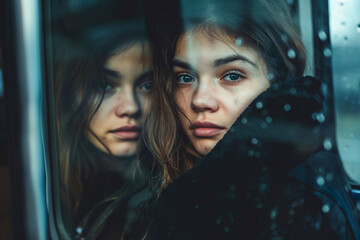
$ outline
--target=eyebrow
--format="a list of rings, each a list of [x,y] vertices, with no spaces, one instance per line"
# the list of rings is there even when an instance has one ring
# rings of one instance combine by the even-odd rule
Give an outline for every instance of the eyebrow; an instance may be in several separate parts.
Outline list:
[[[172,62],[172,67],[173,67],[177,66],[191,71],[195,71],[194,69],[190,64],[179,59],[174,59]]]
[[[149,79],[153,80],[153,76],[154,72],[151,70],[148,71],[143,73],[136,79],[136,84],[140,84],[145,82],[147,80],[151,80]]]
[[[234,54],[229,56],[215,60],[213,66],[215,67],[219,67],[219,66],[227,64],[231,62],[238,61],[244,61],[257,68],[259,67],[253,62],[244,56],[238,54]]]
[[[121,72],[120,74],[119,72],[106,68],[107,67],[103,67],[103,72],[104,70],[105,75],[116,78],[122,78]]]
[[[214,67],[218,67],[235,61],[243,61],[248,63],[256,68],[258,68],[257,64],[256,64],[244,56],[237,54],[232,54],[234,55],[230,55],[223,58],[217,59],[215,60],[213,65]],[[172,62],[172,67],[173,67],[177,66],[191,71],[195,71],[193,67],[190,64],[179,59],[174,59]]]

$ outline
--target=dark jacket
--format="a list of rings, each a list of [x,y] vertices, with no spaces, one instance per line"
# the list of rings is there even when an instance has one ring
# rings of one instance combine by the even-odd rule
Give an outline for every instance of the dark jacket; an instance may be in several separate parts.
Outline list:
[[[322,135],[323,109],[323,99],[320,81],[307,77],[273,85],[256,99],[239,118],[225,136],[209,154],[199,161],[195,167],[181,176],[166,188],[157,202],[147,239],[151,240],[172,239],[289,239],[355,239],[348,218],[336,202],[314,190],[314,187],[291,174],[294,169],[315,156],[323,161],[335,161],[336,156],[329,152],[317,153],[323,150],[324,140]],[[322,172],[318,179],[311,176],[320,185],[327,183],[331,177],[326,178],[326,173]],[[332,171],[332,179],[345,178]],[[326,149],[331,150],[327,142]]]

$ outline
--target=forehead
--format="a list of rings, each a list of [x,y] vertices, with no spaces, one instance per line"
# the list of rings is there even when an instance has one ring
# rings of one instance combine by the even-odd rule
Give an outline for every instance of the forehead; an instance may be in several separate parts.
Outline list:
[[[132,66],[137,65],[149,65],[151,60],[150,51],[149,47],[147,43],[137,42],[133,44],[125,47],[118,51],[105,62],[105,66],[108,68],[116,70],[117,69],[130,65]]]
[[[211,33],[207,31],[193,29],[188,31],[181,35],[177,42],[176,46],[175,57],[186,61],[193,62],[198,62],[200,57],[202,61],[203,60],[209,60],[209,61],[230,55],[239,54],[245,56],[253,61],[257,63],[261,62],[261,58],[260,55],[255,48],[244,42],[244,40],[240,37],[234,37],[219,29],[214,29],[214,32]]]

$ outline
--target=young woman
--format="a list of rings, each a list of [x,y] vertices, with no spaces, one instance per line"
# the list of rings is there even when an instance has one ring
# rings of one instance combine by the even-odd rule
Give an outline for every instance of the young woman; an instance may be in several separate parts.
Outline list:
[[[187,12],[189,1],[181,1],[181,12],[172,12],[168,15],[180,17],[172,23],[177,27],[165,26],[166,37],[154,39],[158,54],[155,68],[154,103],[158,108],[151,112],[148,124],[148,144],[163,167],[163,188],[150,227],[148,239],[350,239],[355,236],[345,215],[333,200],[309,187],[298,179],[293,172],[297,164],[308,159],[337,159],[330,153],[312,155],[322,149],[321,127],[314,116],[324,110],[320,83],[312,78],[294,78],[302,75],[305,64],[305,51],[296,27],[293,23],[285,1],[236,1],[226,0],[219,2],[198,2]],[[316,170],[321,186],[325,168]],[[336,223],[341,218],[341,227]]]
[[[56,96],[59,142],[61,191],[63,220],[68,229],[70,238],[103,239],[119,239],[128,238],[137,239],[144,233],[146,225],[146,218],[141,209],[145,203],[151,196],[149,185],[150,174],[152,163],[144,154],[145,148],[140,145],[143,126],[143,116],[148,110],[150,93],[152,84],[151,56],[147,42],[130,31],[109,35],[100,39],[96,45],[74,46],[62,38],[56,46]],[[94,47],[91,52],[89,46]]]

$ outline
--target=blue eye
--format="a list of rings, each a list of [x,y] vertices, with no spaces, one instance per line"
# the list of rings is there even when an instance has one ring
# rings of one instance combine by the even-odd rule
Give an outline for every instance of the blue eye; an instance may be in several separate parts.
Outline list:
[[[152,89],[152,83],[153,85],[152,81],[148,81],[143,83],[137,88],[140,90],[148,91]]]
[[[108,91],[112,89],[113,89],[113,88],[112,84],[108,83],[110,82],[104,81],[102,82],[98,85],[99,90],[104,91]]]
[[[178,76],[177,77],[177,81],[181,84],[189,84],[195,81],[195,79],[190,75],[186,74],[182,74]]]
[[[223,79],[227,81],[233,82],[237,82],[243,80],[245,78],[244,74],[243,74],[239,72],[232,72],[227,74],[221,79]]]

